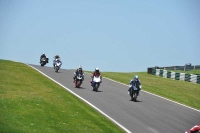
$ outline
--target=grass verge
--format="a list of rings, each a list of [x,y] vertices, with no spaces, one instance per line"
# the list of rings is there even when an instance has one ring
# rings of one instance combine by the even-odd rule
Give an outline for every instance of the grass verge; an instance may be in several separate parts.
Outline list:
[[[129,73],[109,72],[102,72],[102,76],[105,77],[109,78],[114,80],[128,85],[131,79],[134,75],[138,75],[143,87],[142,89],[151,93],[159,95],[166,98],[194,108],[200,110],[200,84],[195,84],[193,83],[170,79],[147,74],[147,72],[141,72]]]
[[[24,64],[4,60],[0,60],[0,82],[1,80],[0,89],[0,132],[5,133],[31,133],[35,132],[40,133],[44,133],[48,132],[57,133],[67,132],[74,133],[80,132],[84,133],[105,132],[111,132],[120,133],[125,132],[112,122],[103,116],[94,109],[55,83],[43,76],[38,72]]]

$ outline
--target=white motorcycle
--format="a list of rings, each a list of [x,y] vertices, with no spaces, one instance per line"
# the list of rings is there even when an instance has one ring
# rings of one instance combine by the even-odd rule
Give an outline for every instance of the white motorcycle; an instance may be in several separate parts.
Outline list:
[[[92,84],[93,90],[94,91],[96,91],[97,92],[101,82],[101,78],[100,75],[98,76],[94,76]]]
[[[57,71],[59,70],[61,66],[61,62],[55,62],[55,72],[59,72]]]

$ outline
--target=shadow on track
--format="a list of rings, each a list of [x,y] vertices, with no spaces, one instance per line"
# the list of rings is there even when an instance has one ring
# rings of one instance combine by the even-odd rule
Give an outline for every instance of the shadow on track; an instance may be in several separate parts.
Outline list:
[[[137,101],[130,100],[128,101],[137,102],[142,102],[144,101],[135,100]]]
[[[86,89],[84,87],[80,87],[77,89]],[[76,88],[76,87],[75,86],[75,88]]]
[[[104,92],[99,90],[96,91],[92,90],[92,91],[97,92]]]
[[[54,73],[63,73],[59,71],[57,72]]]

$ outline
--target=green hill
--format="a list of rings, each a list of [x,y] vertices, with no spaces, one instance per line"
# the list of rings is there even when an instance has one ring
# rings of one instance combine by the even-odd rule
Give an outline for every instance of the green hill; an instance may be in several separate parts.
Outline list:
[[[48,133],[50,132],[55,133],[60,133],[64,132],[75,133],[79,132],[84,133],[90,133],[111,132],[122,133],[124,131],[112,122],[98,112],[87,104],[76,97],[52,81],[33,69],[24,64],[4,60],[0,60],[0,122],[0,132],[3,133]]]

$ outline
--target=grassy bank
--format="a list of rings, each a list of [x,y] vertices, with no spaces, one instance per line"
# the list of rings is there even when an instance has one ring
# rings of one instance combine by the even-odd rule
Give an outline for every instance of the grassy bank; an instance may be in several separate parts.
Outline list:
[[[0,82],[1,80],[0,89],[0,132],[5,133],[31,133],[35,132],[40,133],[45,133],[49,132],[58,133],[67,132],[72,133],[83,132],[81,133],[108,132],[113,132],[120,133],[125,132],[117,126],[88,105],[82,101],[78,99],[70,93],[55,83],[43,76],[38,72],[29,67],[25,64],[2,60],[0,60]]]
[[[188,82],[181,81],[175,80],[159,77],[153,75],[147,74],[147,72],[130,73],[126,73],[108,72],[102,72],[103,77],[106,77],[125,84],[129,84],[130,79],[133,78],[134,75],[138,75],[142,83],[143,87],[142,89],[149,92],[159,95],[164,97],[178,102],[197,109],[200,110],[200,84],[196,84]]]

